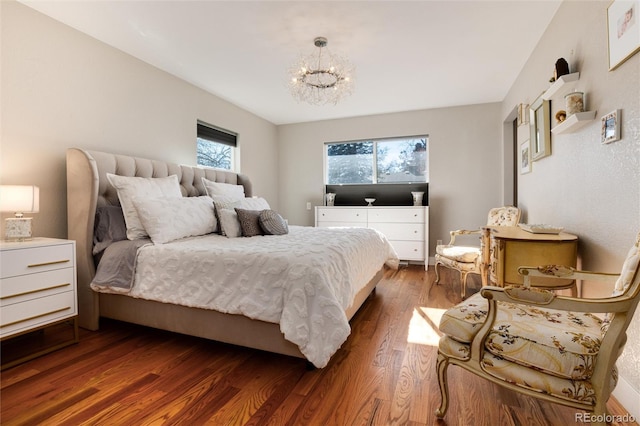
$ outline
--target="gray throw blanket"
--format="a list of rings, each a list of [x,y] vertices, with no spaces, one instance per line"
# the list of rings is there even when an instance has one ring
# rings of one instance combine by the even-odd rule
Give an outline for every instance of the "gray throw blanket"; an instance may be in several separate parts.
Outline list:
[[[95,290],[103,288],[110,288],[116,291],[127,292],[132,288],[138,248],[151,243],[150,239],[141,239],[139,240],[124,240],[115,242],[111,244],[105,249],[97,268],[96,274],[90,286]]]

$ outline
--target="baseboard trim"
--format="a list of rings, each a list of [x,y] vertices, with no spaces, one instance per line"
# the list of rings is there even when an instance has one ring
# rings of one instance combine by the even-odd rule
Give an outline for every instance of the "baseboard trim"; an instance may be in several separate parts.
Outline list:
[[[617,385],[612,394],[612,395],[618,402],[630,415],[634,417],[636,422],[640,422],[640,407],[637,402],[640,401],[640,392],[634,388],[631,384],[622,377],[619,377]]]

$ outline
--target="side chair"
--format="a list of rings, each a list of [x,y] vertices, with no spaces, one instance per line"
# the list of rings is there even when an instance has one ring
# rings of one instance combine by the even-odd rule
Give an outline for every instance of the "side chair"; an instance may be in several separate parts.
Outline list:
[[[446,245],[436,245],[435,264],[436,284],[439,284],[440,279],[439,268],[441,265],[460,272],[461,290],[461,297],[465,299],[467,276],[470,274],[477,274],[481,276],[483,288],[487,283],[487,279],[486,266],[481,255],[482,250],[482,246],[455,245],[456,238],[465,235],[477,235],[480,241],[481,229],[471,230],[460,229],[450,232],[450,242]],[[486,226],[516,226],[520,219],[521,213],[520,209],[510,206],[505,206],[491,209],[488,214]]]

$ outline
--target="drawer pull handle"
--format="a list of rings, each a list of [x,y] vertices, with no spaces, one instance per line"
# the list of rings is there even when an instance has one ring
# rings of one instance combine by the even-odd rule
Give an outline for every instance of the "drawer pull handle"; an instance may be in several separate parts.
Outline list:
[[[61,312],[71,309],[70,305],[69,307],[67,307],[48,312],[37,315],[27,318],[22,319],[17,321],[0,325],[0,328],[5,327],[6,327],[35,319],[49,315],[55,314]]]
[[[63,259],[65,260],[60,260],[47,262],[34,264],[30,264],[29,263],[28,268],[31,268],[43,266],[47,266],[52,265],[66,263],[71,261],[68,259]]]
[[[40,292],[59,288],[65,287],[70,285],[70,283],[61,283],[63,284],[54,285],[49,287],[37,289],[20,293],[0,297],[0,300],[4,300],[12,298]]]

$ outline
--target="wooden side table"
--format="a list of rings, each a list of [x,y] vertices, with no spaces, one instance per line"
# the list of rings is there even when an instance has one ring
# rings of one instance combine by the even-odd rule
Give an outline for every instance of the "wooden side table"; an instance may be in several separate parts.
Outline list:
[[[487,244],[489,248],[489,266],[488,270],[489,280],[491,284],[503,287],[507,285],[523,285],[523,277],[516,272],[520,266],[562,265],[575,268],[577,264],[577,248],[578,236],[562,232],[558,234],[539,234],[528,232],[518,227],[496,227],[484,227],[483,244]],[[571,288],[574,296],[577,292],[575,280],[551,280],[547,278],[538,278],[531,280],[531,284],[536,287],[559,289]]]

